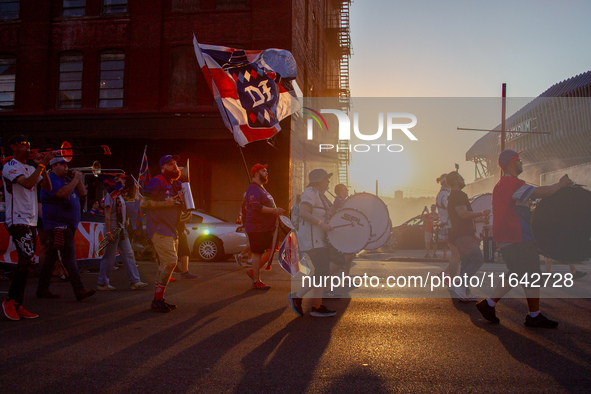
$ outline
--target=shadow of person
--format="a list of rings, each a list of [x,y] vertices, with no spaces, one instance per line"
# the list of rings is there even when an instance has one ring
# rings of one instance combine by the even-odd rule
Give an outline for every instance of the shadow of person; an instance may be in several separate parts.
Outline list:
[[[521,316],[520,311],[524,308],[520,308],[514,303],[519,302],[526,303],[521,299],[506,299],[504,303],[506,313],[500,316],[501,324],[496,324],[485,321],[473,305],[470,312],[464,310],[463,306],[457,308],[469,314],[473,324],[489,334],[495,336],[503,347],[511,357],[520,363],[539,372],[543,375],[551,376],[556,382],[568,392],[577,392],[588,391],[589,379],[589,360],[591,360],[591,351],[588,347],[582,346],[585,342],[583,338],[590,338],[590,331],[587,325],[583,326],[571,323],[564,324],[557,330],[552,329],[532,328],[524,326],[522,330],[516,331],[507,326],[503,325],[503,321],[515,320],[516,316]],[[571,330],[577,336],[569,335]],[[587,323],[589,319],[585,319]]]
[[[315,318],[308,315],[299,318],[295,318],[284,327],[244,357],[241,361],[246,371],[241,380],[234,389],[234,394],[252,392],[256,387],[260,388],[262,381],[266,387],[283,387],[282,392],[287,393],[291,392],[296,393],[306,392],[309,385],[313,379],[317,364],[323,355],[331,340],[332,333],[351,301],[350,299],[340,299],[337,303],[337,316],[329,318]]]
[[[376,374],[368,367],[357,367],[340,376],[329,386],[323,389],[323,393],[345,393],[353,391],[359,392],[359,388],[363,388],[363,392],[366,392],[376,394],[385,394],[389,392],[386,386],[386,381]]]
[[[147,310],[101,326],[72,337],[65,338],[42,349],[37,349],[35,355],[42,354],[47,357],[67,346],[72,346],[94,336],[100,336],[111,330],[118,330],[127,325],[138,326],[137,322],[154,327],[160,327],[156,333],[136,342],[132,329],[125,338],[131,341],[128,346],[104,358],[91,362],[81,370],[66,375],[41,388],[40,392],[63,392],[78,387],[76,382],[88,382],[90,377],[104,377],[100,379],[92,379],[92,392],[115,391],[121,392],[130,391],[165,391],[169,384],[169,374],[158,372],[175,370],[180,365],[192,365],[203,374],[206,368],[198,368],[206,362],[208,367],[223,356],[225,352],[284,313],[285,307],[271,312],[251,318],[219,332],[184,350],[169,359],[166,354],[179,343],[188,343],[188,338],[191,334],[216,321],[219,317],[209,316],[242,299],[249,296],[248,292],[221,300],[198,309],[196,313],[183,321],[170,325],[161,323],[164,315]],[[202,375],[197,372],[189,381],[175,381],[175,388],[178,392],[187,391],[193,388],[195,383]],[[142,368],[141,374],[136,372],[137,367],[150,360],[149,365],[153,365],[159,358],[167,358],[162,364],[158,364],[157,370]]]

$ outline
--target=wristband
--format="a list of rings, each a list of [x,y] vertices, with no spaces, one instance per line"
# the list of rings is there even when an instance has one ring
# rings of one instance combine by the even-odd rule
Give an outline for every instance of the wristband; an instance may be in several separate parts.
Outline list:
[[[107,231],[106,234],[109,235],[112,233],[109,231]]]
[[[317,225],[319,228],[322,222],[320,219],[317,224]]]
[[[46,168],[46,166],[40,163],[39,162],[38,167],[41,167],[42,169],[42,170]]]

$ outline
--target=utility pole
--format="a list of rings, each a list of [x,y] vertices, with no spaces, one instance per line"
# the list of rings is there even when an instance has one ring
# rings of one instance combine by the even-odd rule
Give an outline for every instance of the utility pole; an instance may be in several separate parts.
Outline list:
[[[501,126],[500,147],[500,152],[503,152],[505,149],[506,129],[505,127],[506,115],[505,110],[506,112],[506,83],[502,83],[502,113]]]

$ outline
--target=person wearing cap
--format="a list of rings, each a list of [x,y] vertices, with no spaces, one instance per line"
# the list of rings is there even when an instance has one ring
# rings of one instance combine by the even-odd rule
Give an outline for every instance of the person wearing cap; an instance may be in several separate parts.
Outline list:
[[[127,217],[127,211],[123,194],[127,193],[126,182],[126,175],[119,175],[114,178],[115,185],[109,185],[105,181],[105,186],[108,193],[104,198],[105,204],[105,236],[108,242],[101,260],[97,289],[103,291],[116,290],[116,288],[109,283],[111,274],[114,269],[117,249],[119,251],[123,264],[129,280],[131,290],[141,290],[149,285],[141,281],[125,224]]]
[[[331,269],[330,264],[331,260],[326,233],[333,230],[328,223],[332,209],[332,205],[324,193],[328,190],[332,174],[323,169],[314,169],[308,174],[309,184],[302,194],[299,213],[300,219],[300,225],[297,234],[298,243],[300,251],[307,253],[314,267],[314,276],[323,278],[330,275]],[[302,299],[308,292],[312,290],[312,308],[309,314],[314,317],[331,317],[336,315],[335,311],[330,310],[322,304],[322,288],[312,287],[314,288],[304,287],[288,295],[289,306],[297,316],[303,316]]]
[[[272,248],[273,238],[274,232],[277,225],[278,216],[284,212],[284,208],[277,208],[273,198],[264,186],[268,181],[268,175],[267,164],[264,165],[256,163],[250,170],[251,182],[247,189],[245,198],[246,202],[246,213],[244,223],[244,228],[248,238],[252,255],[252,268],[246,272],[253,282],[252,287],[255,289],[267,290],[271,287],[260,280],[260,269],[265,262],[262,257],[266,250]]]
[[[82,181],[83,175],[79,170],[69,174],[68,164],[63,157],[55,157],[50,161],[51,171],[49,175],[53,186],[50,191],[42,190],[41,195],[43,225],[48,237],[49,250],[45,258],[41,271],[37,289],[37,298],[59,298],[58,294],[52,293],[49,289],[51,277],[59,257],[57,252],[60,251],[62,263],[68,273],[76,299],[81,300],[94,294],[97,289],[86,289],[82,282],[77,264],[74,239],[81,217],[81,205],[80,198],[86,197],[86,189]]]
[[[491,211],[488,209],[478,212],[473,212],[469,199],[466,193],[461,190],[465,187],[464,179],[456,170],[447,175],[447,182],[451,190],[448,199],[448,213],[451,226],[449,233],[449,242],[456,247],[459,253],[461,264],[461,269],[460,273],[462,277],[471,278],[482,265],[484,261],[482,253],[480,249],[480,239],[476,237],[475,222],[480,221],[486,222]],[[473,302],[479,300],[470,295],[469,279],[468,283],[464,283],[459,286],[452,285],[451,289],[457,296],[460,301],[465,302]]]
[[[176,305],[166,302],[164,298],[165,291],[178,260],[178,222],[180,217],[179,212],[183,204],[182,186],[179,180],[181,172],[177,165],[178,155],[165,155],[159,161],[161,173],[150,180],[144,191],[140,207],[147,210],[147,216],[146,231],[147,237],[151,240],[158,255],[159,271],[156,283],[154,299],[151,304],[151,309],[158,312],[166,313],[176,309]]]
[[[30,143],[24,135],[16,135],[11,137],[8,143],[15,156],[5,164],[2,171],[6,201],[5,208],[5,225],[17,250],[18,260],[17,268],[10,285],[6,300],[1,303],[5,316],[11,320],[30,319],[37,318],[39,315],[26,311],[23,306],[24,295],[28,274],[34,263],[36,240],[36,228],[39,214],[38,209],[37,186],[41,181],[41,187],[45,190],[51,190],[52,186],[51,181],[46,171],[46,167],[54,155],[50,152],[36,155],[33,161],[38,165],[34,167],[27,164],[30,154]]]
[[[539,256],[531,231],[531,214],[529,206],[529,200],[550,196],[562,188],[572,186],[573,182],[565,174],[557,183],[546,186],[535,187],[518,178],[523,171],[523,165],[518,152],[508,149],[500,153],[498,162],[503,172],[503,176],[493,189],[493,241],[499,243],[502,256],[507,266],[509,273],[517,277],[524,290],[529,310],[524,322],[525,326],[544,328],[556,328],[559,323],[546,318],[540,311],[540,287],[527,286],[521,279],[525,277],[526,281],[532,282],[532,274],[541,275]],[[493,290],[491,297],[480,301],[476,306],[485,319],[494,323],[499,323],[500,319],[496,316],[495,304],[512,288],[499,286]]]

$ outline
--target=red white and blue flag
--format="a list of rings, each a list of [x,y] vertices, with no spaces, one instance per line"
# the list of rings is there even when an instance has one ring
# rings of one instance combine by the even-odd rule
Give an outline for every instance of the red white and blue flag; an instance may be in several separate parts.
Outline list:
[[[194,36],[193,41],[196,57],[220,111],[225,125],[233,134],[237,143],[242,147],[251,142],[271,138],[281,129],[278,122],[302,108],[299,101],[291,98],[301,97],[301,92],[296,84],[297,68],[295,60],[289,51],[279,49],[247,50],[219,46],[199,44]]]
[[[280,247],[278,253],[278,260],[282,268],[294,278],[299,271],[304,275],[308,275],[310,272],[309,266],[304,256],[300,253],[295,232],[291,231],[285,238]]]

